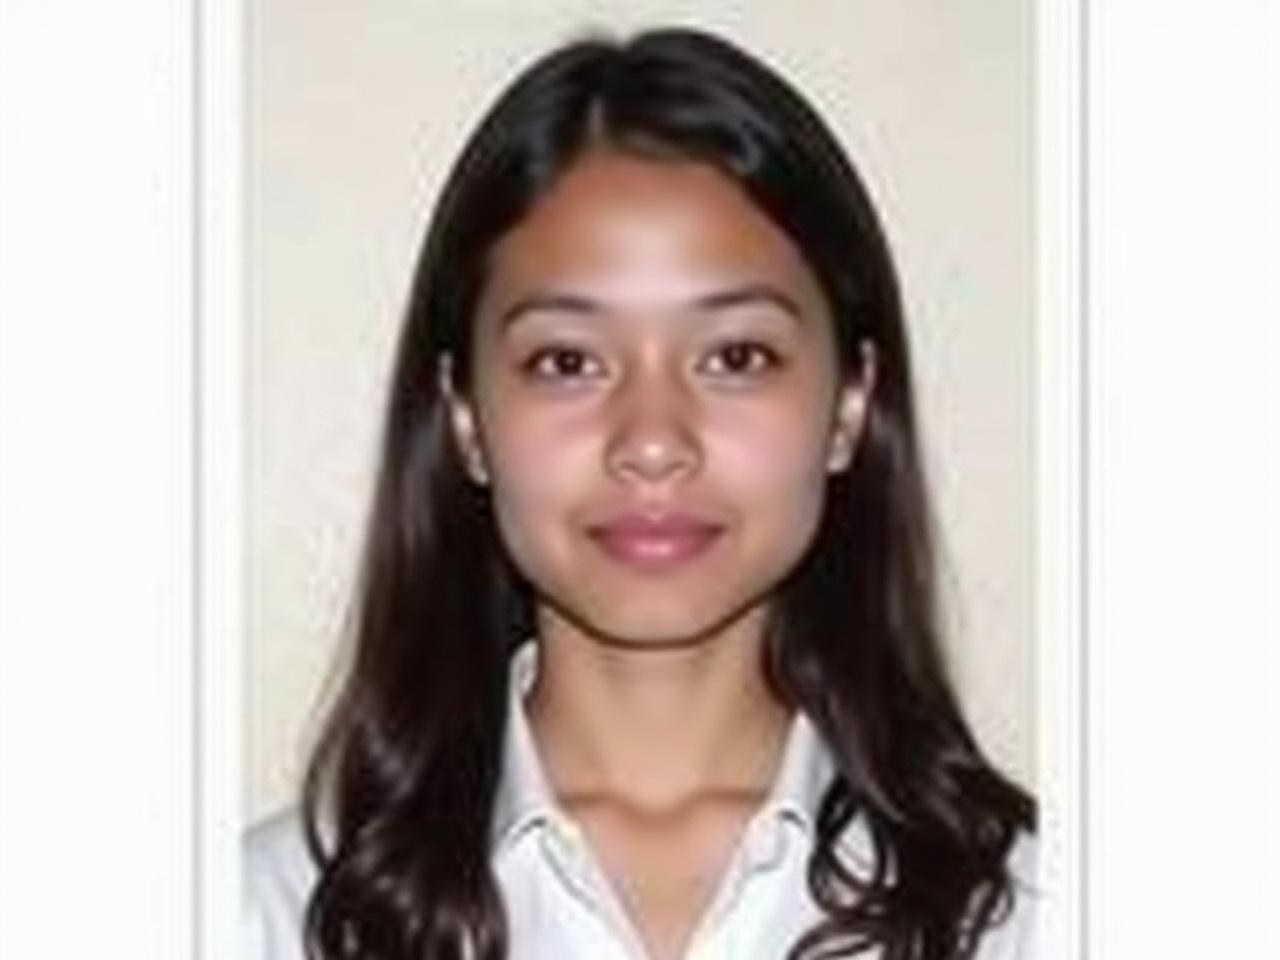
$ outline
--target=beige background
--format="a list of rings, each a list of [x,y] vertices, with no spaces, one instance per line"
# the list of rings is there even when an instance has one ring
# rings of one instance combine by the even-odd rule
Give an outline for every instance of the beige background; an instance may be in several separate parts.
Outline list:
[[[471,124],[520,63],[587,25],[623,32],[666,21],[699,24],[718,29],[776,65],[816,103],[850,151],[880,206],[903,276],[929,462],[946,548],[953,663],[969,716],[995,761],[1027,785],[1034,779],[1033,280],[1033,29],[1029,0],[708,3],[473,0],[466,2],[251,0],[248,7],[247,202],[248,348],[245,813],[250,820],[291,800],[314,727],[316,701],[342,622],[369,489],[385,379],[410,272],[435,191]]]

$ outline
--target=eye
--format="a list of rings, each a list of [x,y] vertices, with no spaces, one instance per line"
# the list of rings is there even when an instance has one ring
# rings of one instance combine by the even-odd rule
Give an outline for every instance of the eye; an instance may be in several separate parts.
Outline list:
[[[537,379],[558,380],[570,380],[600,376],[600,364],[585,351],[572,346],[556,345],[535,350],[521,365],[521,369]]]
[[[767,372],[781,365],[781,358],[778,353],[770,347],[757,341],[729,341],[716,348],[711,355],[708,365],[713,374],[735,376],[753,376]]]

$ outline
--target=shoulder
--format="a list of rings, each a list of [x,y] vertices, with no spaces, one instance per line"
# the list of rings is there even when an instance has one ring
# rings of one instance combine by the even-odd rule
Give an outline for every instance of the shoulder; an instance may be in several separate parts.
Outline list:
[[[1018,834],[1007,858],[1007,866],[1011,881],[1012,903],[1003,920],[985,934],[976,956],[977,960],[1036,960],[1040,955],[1037,933],[1037,917],[1044,894],[1039,881],[1039,851],[1037,837],[1032,833],[1023,831]]]
[[[248,889],[260,892],[306,896],[315,878],[315,869],[306,846],[301,815],[296,808],[290,807],[258,822],[245,833],[242,844],[244,863],[244,877]]]
[[[1037,933],[1037,918],[1044,895],[1039,878],[1039,852],[1036,834],[1021,830],[1007,854],[1006,863],[1011,883],[1011,904],[998,923],[988,928],[981,938],[974,960],[1037,960],[1041,955]],[[873,846],[862,818],[857,818],[840,838],[842,854],[865,870],[874,860]]]
[[[242,842],[242,899],[244,956],[250,960],[302,960],[302,919],[317,874],[306,847],[300,813],[294,808],[289,808],[257,823],[245,833]]]

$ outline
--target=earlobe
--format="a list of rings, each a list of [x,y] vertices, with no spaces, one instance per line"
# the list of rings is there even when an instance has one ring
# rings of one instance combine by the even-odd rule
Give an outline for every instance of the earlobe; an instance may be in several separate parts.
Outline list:
[[[467,401],[458,395],[453,386],[452,356],[447,353],[441,355],[439,365],[439,386],[441,396],[448,412],[453,438],[472,481],[481,486],[488,485],[488,476],[481,451],[474,413]]]
[[[842,399],[842,412],[832,435],[827,462],[828,473],[839,473],[848,469],[852,461],[859,433],[858,427],[850,424],[850,416],[848,412],[851,408],[851,401]]]
[[[863,340],[860,347],[862,361],[858,375],[847,382],[842,389],[826,467],[830,473],[839,473],[849,468],[864,428],[876,382],[877,362],[876,351],[870,341]]]

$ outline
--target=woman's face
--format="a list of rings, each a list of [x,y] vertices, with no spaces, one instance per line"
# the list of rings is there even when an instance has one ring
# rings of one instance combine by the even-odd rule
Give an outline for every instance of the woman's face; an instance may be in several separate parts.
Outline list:
[[[490,485],[496,518],[511,557],[539,593],[541,614],[610,642],[667,646],[699,640],[763,611],[774,588],[799,560],[817,528],[828,472],[846,468],[862,421],[871,368],[856,382],[841,383],[830,312],[816,280],[797,249],[731,179],[700,163],[655,161],[601,149],[583,155],[494,249],[475,324],[471,392],[452,401],[453,425],[474,479]]]

